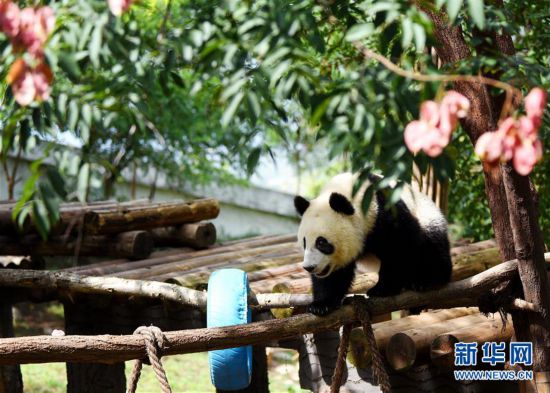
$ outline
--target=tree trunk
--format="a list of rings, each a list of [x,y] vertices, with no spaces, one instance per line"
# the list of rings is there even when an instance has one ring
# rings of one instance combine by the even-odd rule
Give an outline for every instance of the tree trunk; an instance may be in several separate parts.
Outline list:
[[[538,221],[538,214],[536,210],[531,190],[529,178],[516,173],[510,164],[502,165],[504,183],[508,198],[508,207],[510,211],[510,220],[516,253],[518,257],[518,269],[526,301],[531,302],[539,307],[539,313],[529,313],[527,316],[530,335],[534,345],[533,371],[550,371],[550,293],[544,258],[544,245]]]

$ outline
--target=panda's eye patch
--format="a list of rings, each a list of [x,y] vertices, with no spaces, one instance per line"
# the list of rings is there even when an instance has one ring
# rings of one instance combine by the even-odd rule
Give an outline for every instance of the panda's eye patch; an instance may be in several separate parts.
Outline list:
[[[325,238],[321,236],[317,238],[315,243],[315,247],[324,254],[329,255],[333,253],[334,251],[334,246],[328,242],[326,238]]]
[[[304,236],[303,241],[303,247],[305,251],[306,248],[306,240]]]

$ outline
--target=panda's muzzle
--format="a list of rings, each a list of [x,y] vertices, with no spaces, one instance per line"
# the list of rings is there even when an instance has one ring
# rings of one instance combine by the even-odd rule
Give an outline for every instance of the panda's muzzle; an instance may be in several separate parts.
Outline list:
[[[315,268],[315,266],[309,265],[307,266],[302,266],[305,270],[311,273],[312,273]]]

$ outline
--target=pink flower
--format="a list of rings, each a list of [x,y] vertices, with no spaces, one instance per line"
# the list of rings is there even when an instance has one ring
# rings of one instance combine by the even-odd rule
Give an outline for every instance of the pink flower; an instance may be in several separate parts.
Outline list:
[[[523,117],[519,120],[509,117],[500,124],[498,130],[494,132],[488,132],[481,135],[476,144],[475,149],[476,154],[485,161],[492,164],[499,162],[505,162],[511,160],[517,173],[521,175],[527,175],[532,171],[534,166],[542,157],[542,144],[538,137],[538,128],[534,127],[527,117]]]
[[[53,77],[51,70],[45,63],[41,63],[34,68],[28,66],[23,59],[20,58],[11,65],[7,78],[7,82],[11,85],[15,99],[21,106],[26,106],[30,104],[34,101],[41,101],[49,98],[51,89],[51,84]]]
[[[522,116],[519,120],[518,131],[521,134],[522,138],[537,139],[538,129],[539,128],[533,120],[533,119],[526,116]]]
[[[451,90],[447,92],[442,101],[442,105],[448,106],[450,113],[455,116],[459,118],[463,118],[467,116],[470,107],[470,103],[468,99],[464,96],[456,91]]]
[[[525,176],[531,173],[535,164],[541,159],[542,148],[539,140],[537,140],[538,144],[530,142],[522,143],[517,146],[514,152],[513,162],[514,168],[519,175]]]
[[[19,30],[19,17],[20,11],[17,5],[10,1],[5,2],[0,0],[0,31],[4,32],[9,38],[13,38],[18,34]]]
[[[527,95],[524,100],[525,109],[528,117],[532,118],[534,117],[541,118],[546,105],[546,91],[542,90],[541,88],[535,87]]]
[[[428,122],[416,120],[411,122],[407,125],[405,129],[404,134],[405,143],[410,151],[416,154],[418,152],[423,148],[424,144],[424,140],[426,136],[429,132],[429,126]]]
[[[433,101],[426,101],[421,104],[420,111],[420,119],[413,121],[407,125],[404,135],[405,143],[410,151],[416,154],[421,150],[430,157],[435,157],[439,155],[451,140],[452,131],[456,127],[459,117],[464,117],[469,109],[469,102],[467,98],[454,91],[448,91],[440,104]]]
[[[110,11],[116,16],[120,16],[121,15],[129,9],[131,5],[133,0],[107,0]]]
[[[458,123],[458,118],[462,118],[466,116],[470,106],[470,102],[466,97],[455,91],[452,90],[447,92],[442,100],[440,114],[441,116],[439,128],[444,132],[450,135]]]
[[[43,48],[50,33],[52,32],[55,25],[55,16],[53,10],[49,7],[45,6],[35,10],[35,8],[27,7],[20,11],[20,22],[19,33],[14,41],[16,47],[20,50],[26,50],[31,54],[37,58],[41,58],[43,55]]]
[[[437,128],[433,127],[430,131],[426,136],[424,140],[424,144],[423,149],[424,153],[431,157],[436,157],[440,155],[445,147],[449,144],[449,139],[447,135],[443,133]]]
[[[439,120],[439,104],[434,101],[429,100],[422,103],[420,109],[420,120],[426,121],[428,123],[433,126],[436,126]]]
[[[486,132],[479,137],[476,143],[475,148],[475,153],[482,159],[490,163],[494,163],[498,161],[501,156],[503,151],[502,140],[502,135],[496,132]]]

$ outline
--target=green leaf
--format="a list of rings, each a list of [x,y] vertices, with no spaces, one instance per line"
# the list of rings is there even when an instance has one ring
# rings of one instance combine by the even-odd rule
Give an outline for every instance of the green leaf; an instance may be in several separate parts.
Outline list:
[[[75,82],[79,81],[81,76],[81,72],[77,62],[73,54],[61,52],[59,55],[59,63],[60,67],[67,75],[71,81]]]
[[[239,92],[235,95],[230,103],[225,110],[221,118],[220,122],[223,127],[227,127],[232,120],[238,108],[240,103],[244,96],[244,95],[243,91]]]
[[[47,211],[49,219],[51,224],[55,224],[59,219],[59,200],[56,194],[48,182],[41,182],[39,185],[40,192]]]
[[[409,18],[405,17],[402,22],[402,44],[403,48],[407,48],[411,43],[413,38],[413,24],[411,20]]]
[[[346,34],[345,39],[351,42],[360,40],[365,38],[372,34],[374,30],[374,25],[371,23],[363,23],[361,24],[357,24],[351,27]]]
[[[417,24],[413,24],[413,27],[415,44],[417,52],[421,52],[424,50],[426,39],[426,34],[424,29],[422,25]]]
[[[77,187],[77,196],[80,202],[86,202],[86,196],[89,182],[90,174],[90,163],[86,163],[81,166],[78,176]]]
[[[483,29],[485,24],[484,5],[484,0],[468,0],[469,13],[477,27],[480,29]]]
[[[447,7],[447,13],[451,22],[453,22],[456,18],[458,14],[459,13],[463,3],[463,0],[447,0],[447,4],[446,9]]]
[[[247,172],[249,176],[252,175],[258,164],[262,149],[257,147],[258,148],[254,148],[248,157],[247,164]]]
[[[73,132],[75,131],[79,116],[79,109],[76,100],[71,100],[69,104],[68,122],[68,126],[69,130]]]
[[[66,198],[67,192],[65,187],[65,183],[57,168],[51,166],[47,166],[46,171],[46,175],[52,186],[54,190],[61,198]]]
[[[48,215],[48,212],[43,202],[39,200],[35,200],[37,201],[33,201],[32,211],[32,215],[33,221],[37,229],[43,240],[46,240],[51,227]]]
[[[98,23],[95,27],[91,38],[88,50],[89,50],[89,56],[92,63],[96,68],[99,68],[99,55],[102,43],[102,37],[103,23]]]

